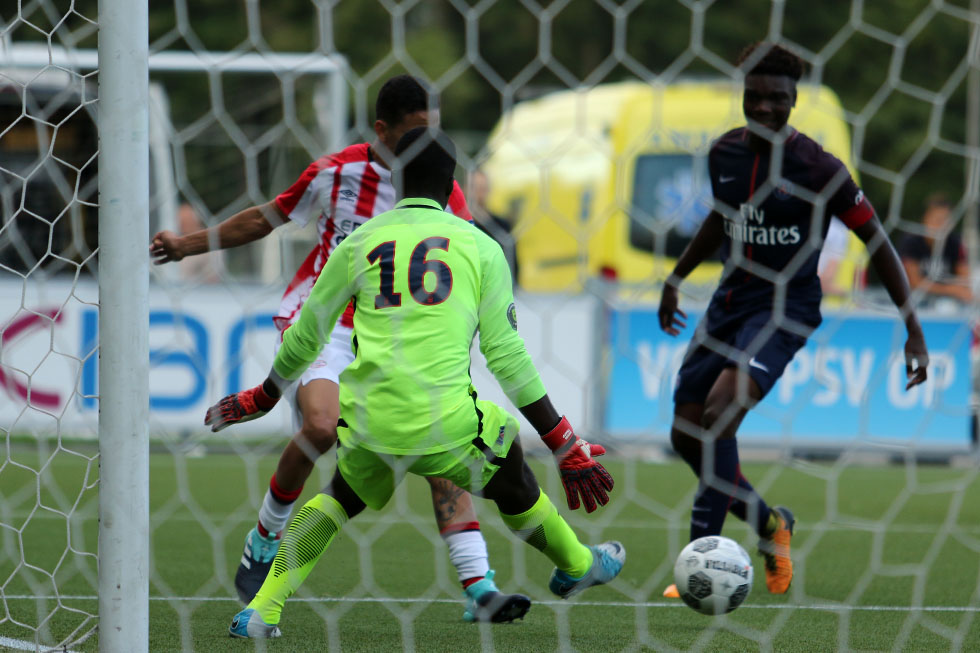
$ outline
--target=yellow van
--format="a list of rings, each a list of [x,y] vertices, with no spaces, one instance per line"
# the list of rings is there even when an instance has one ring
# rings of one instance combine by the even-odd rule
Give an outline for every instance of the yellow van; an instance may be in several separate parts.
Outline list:
[[[613,83],[582,90],[563,91],[518,104],[502,116],[488,140],[489,157],[483,166],[491,185],[487,208],[511,221],[516,239],[520,286],[529,291],[578,292],[590,278],[601,277],[643,287],[654,285],[668,275],[676,259],[711,208],[711,190],[707,172],[707,157],[711,142],[731,128],[746,123],[741,109],[741,85],[731,80],[683,81],[662,87],[638,82]],[[838,98],[827,87],[801,84],[790,124],[817,141],[846,164],[854,175],[849,133]],[[859,240],[852,233],[847,253],[833,278],[839,287],[852,288],[863,264]],[[717,261],[700,266],[689,278],[695,284],[712,285],[721,272]]]

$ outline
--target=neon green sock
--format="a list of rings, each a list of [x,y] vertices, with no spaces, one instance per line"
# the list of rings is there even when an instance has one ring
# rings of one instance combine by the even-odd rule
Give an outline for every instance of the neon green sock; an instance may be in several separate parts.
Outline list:
[[[525,512],[517,515],[508,515],[500,513],[504,523],[518,536],[545,554],[558,568],[574,578],[579,578],[585,575],[591,566],[593,559],[591,550],[580,542],[570,527],[560,515],[546,494],[542,490],[539,497],[531,508]]]
[[[304,581],[332,540],[348,519],[346,512],[336,499],[325,494],[318,494],[301,508],[287,530],[273,562],[272,567],[262,586],[248,607],[256,610],[267,624],[278,624],[285,600],[295,592]]]

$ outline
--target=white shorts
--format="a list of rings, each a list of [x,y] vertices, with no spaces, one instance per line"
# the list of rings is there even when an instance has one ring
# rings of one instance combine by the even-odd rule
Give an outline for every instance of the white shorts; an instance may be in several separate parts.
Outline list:
[[[338,322],[332,330],[328,344],[323,347],[319,355],[304,372],[298,380],[294,382],[284,391],[283,396],[291,405],[294,431],[298,431],[302,425],[302,418],[296,399],[296,392],[299,387],[317,379],[324,379],[339,385],[339,374],[355,359],[352,347],[352,329],[342,325]],[[276,341],[275,354],[280,349],[282,342],[281,338]]]

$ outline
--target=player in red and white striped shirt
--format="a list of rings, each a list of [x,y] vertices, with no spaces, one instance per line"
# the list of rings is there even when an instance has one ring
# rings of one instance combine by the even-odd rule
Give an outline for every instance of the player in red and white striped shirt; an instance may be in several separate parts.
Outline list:
[[[285,291],[275,322],[281,333],[295,321],[329,255],[343,239],[370,218],[394,207],[396,197],[387,160],[401,136],[411,128],[428,125],[437,115],[426,90],[416,79],[402,74],[387,81],[379,92],[376,105],[375,142],[353,145],[312,162],[296,182],[273,201],[240,212],[212,228],[181,236],[165,231],[155,235],[149,248],[157,265],[215,249],[240,246],[263,237],[289,220],[302,226],[316,219],[319,239]],[[353,308],[351,304],[336,325],[326,348],[288,393],[298,431],[283,451],[261,508],[257,526],[250,531],[235,581],[239,596],[246,605],[255,595],[269,571],[294,503],[319,456],[334,446],[339,415],[339,374],[354,358],[351,346]],[[500,621],[523,617],[531,603],[526,596],[500,594],[493,581],[486,547],[469,494],[444,480],[432,478],[430,482],[436,519],[465,592],[467,621]],[[460,218],[472,221],[461,190],[455,182],[448,209]]]

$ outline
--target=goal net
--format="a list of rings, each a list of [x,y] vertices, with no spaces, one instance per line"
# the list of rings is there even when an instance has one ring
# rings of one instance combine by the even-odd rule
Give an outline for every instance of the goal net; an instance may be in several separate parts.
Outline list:
[[[977,2],[838,3],[825,9],[778,2],[750,8],[698,2],[376,2],[189,3],[177,0],[149,8],[147,120],[148,211],[124,241],[143,253],[156,232],[189,233],[276,198],[319,156],[374,139],[374,100],[383,81],[403,71],[424,79],[439,97],[440,121],[459,148],[458,178],[476,222],[500,243],[513,269],[520,332],[557,408],[588,440],[604,444],[616,485],[609,505],[590,515],[568,512],[550,458],[525,422],[523,441],[541,485],[584,541],[622,540],[630,555],[621,578],[573,603],[555,600],[539,555],[512,537],[489,503],[476,506],[500,589],[530,595],[535,607],[517,627],[463,626],[458,586],[423,483],[408,478],[385,509],[350,521],[287,609],[283,644],[314,649],[782,650],[812,645],[823,650],[971,650],[980,648],[980,515],[978,511],[976,289],[980,197],[980,9]],[[96,650],[101,646],[100,581],[100,495],[109,441],[98,442],[105,406],[106,290],[132,280],[99,270],[109,207],[99,192],[106,140],[99,123],[105,78],[97,50],[104,35],[96,2],[31,1],[0,9],[0,437],[0,650]],[[744,122],[738,52],[763,38],[789,47],[808,64],[789,123],[839,158],[871,201],[910,273],[931,359],[927,383],[905,390],[904,327],[858,237],[836,224],[782,271],[756,270],[781,289],[819,247],[823,322],[738,430],[742,469],[769,503],[790,506],[799,520],[792,545],[796,576],[787,595],[767,594],[761,557],[754,556],[756,585],[739,611],[711,620],[662,595],[688,537],[696,479],[670,448],[676,373],[723,269],[714,257],[680,286],[687,327],[674,339],[660,331],[657,310],[663,283],[712,206],[707,154],[714,139]],[[202,423],[208,405],[263,378],[273,360],[279,299],[319,237],[313,226],[286,225],[244,247],[150,267],[143,332],[149,355],[126,371],[148,380],[148,474],[132,497],[148,496],[149,650],[217,651],[237,610],[233,576],[280,452],[295,429],[289,408],[214,435]],[[480,393],[516,414],[474,349],[473,381]],[[330,480],[335,464],[323,455],[297,506]],[[755,552],[755,532],[730,515],[723,533]],[[773,182],[760,192],[826,203]]]

